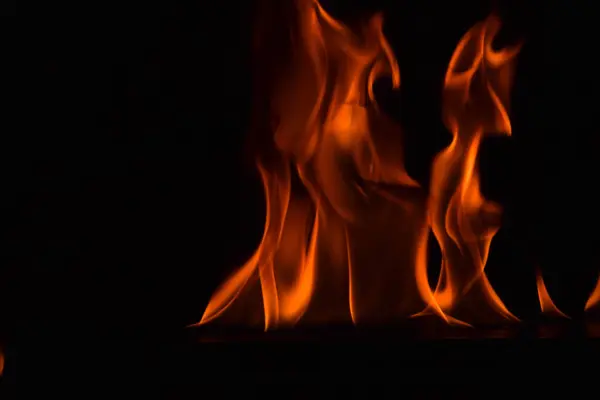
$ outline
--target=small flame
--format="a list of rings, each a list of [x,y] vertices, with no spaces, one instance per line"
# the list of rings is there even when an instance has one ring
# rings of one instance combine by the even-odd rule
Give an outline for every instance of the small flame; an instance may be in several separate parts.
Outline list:
[[[429,205],[432,230],[441,247],[443,261],[437,287],[434,296],[443,311],[463,321],[489,323],[517,319],[505,306],[492,287],[484,271],[492,239],[500,226],[501,206],[482,198],[477,160],[480,143],[484,136],[491,134],[511,135],[512,131],[507,109],[515,58],[521,45],[499,51],[493,50],[492,43],[500,28],[500,20],[493,15],[474,26],[462,37],[451,59],[445,78],[443,108],[443,115],[446,125],[453,135],[452,143],[437,156],[433,163]]]
[[[217,318],[233,323],[255,324],[264,323],[265,329],[296,324],[301,319],[310,323],[382,321],[413,314],[430,304],[438,313],[426,275],[427,222],[425,193],[404,169],[401,127],[379,112],[373,93],[373,83],[383,74],[391,75],[393,88],[400,87],[400,74],[398,64],[383,34],[382,14],[375,14],[358,34],[330,16],[316,0],[295,0],[297,23],[288,23],[292,28],[292,59],[272,94],[271,116],[278,122],[270,135],[278,153],[275,161],[266,162],[257,154],[257,162],[265,190],[267,216],[262,240],[255,254],[220,287],[212,297],[199,324],[204,324]],[[291,178],[295,173],[304,187],[299,189]]]
[[[586,303],[585,307],[585,311],[589,311],[599,306],[600,306],[600,276],[595,287],[589,298]]]
[[[560,310],[554,303],[546,288],[541,272],[538,268],[536,271],[536,283],[541,312],[546,315],[559,317],[566,318],[570,318]]]

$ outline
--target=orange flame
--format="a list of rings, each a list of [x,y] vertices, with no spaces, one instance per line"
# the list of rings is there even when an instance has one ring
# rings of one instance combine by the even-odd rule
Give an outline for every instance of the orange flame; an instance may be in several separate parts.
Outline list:
[[[272,117],[278,122],[271,135],[278,151],[279,161],[274,163],[257,162],[265,190],[267,214],[263,238],[255,254],[220,287],[212,297],[199,324],[203,324],[218,318],[225,323],[264,324],[265,329],[295,325],[301,318],[308,323],[337,322],[378,322],[411,315],[428,305],[440,314],[426,277],[426,246],[427,236],[426,197],[421,188],[404,170],[401,128],[379,112],[372,90],[375,79],[385,73],[390,74],[395,88],[400,86],[399,66],[382,32],[383,20],[380,14],[374,15],[359,33],[354,32],[331,17],[316,0],[295,0],[297,24],[292,24],[293,55],[285,75],[272,94]],[[297,173],[304,188],[299,191],[291,177]]]
[[[539,269],[536,269],[536,283],[538,295],[540,306],[542,313],[551,316],[561,317],[566,318],[570,318],[560,310],[554,303],[551,297],[548,292],[544,282],[543,277]]]
[[[508,320],[518,320],[507,309],[492,287],[484,271],[492,239],[500,226],[501,206],[482,198],[477,162],[479,146],[484,136],[493,133],[511,135],[512,131],[507,109],[515,59],[520,49],[519,45],[499,51],[492,49],[492,43],[500,28],[500,20],[493,15],[474,26],[462,37],[451,59],[445,78],[443,108],[443,115],[446,125],[453,135],[452,143],[436,157],[433,163],[429,205],[432,230],[441,247],[443,260],[440,277],[434,295],[437,302],[444,312],[465,322],[492,323]]]
[[[585,307],[585,311],[589,311],[596,307],[600,305],[600,278],[599,278],[595,287],[589,298],[586,303]]]

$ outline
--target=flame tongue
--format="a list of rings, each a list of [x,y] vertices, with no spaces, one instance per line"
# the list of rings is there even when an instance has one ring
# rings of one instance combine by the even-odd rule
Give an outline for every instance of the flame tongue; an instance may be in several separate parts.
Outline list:
[[[432,228],[441,248],[443,260],[440,278],[435,293],[435,299],[444,311],[465,322],[490,323],[516,319],[506,308],[491,286],[484,271],[492,238],[499,228],[501,207],[484,199],[480,191],[477,159],[480,142],[485,135],[493,133],[511,134],[511,127],[506,110],[515,55],[519,47],[498,52],[492,51],[492,42],[500,26],[496,18],[492,16],[485,21],[476,25],[463,36],[451,60],[445,79],[443,117],[453,136],[453,143],[436,157],[433,164],[431,190],[429,204]]]
[[[497,133],[511,135],[512,131],[510,120],[508,116],[508,106],[515,65],[515,59],[521,48],[520,44],[497,51],[493,49],[493,41],[500,29],[500,21],[496,16],[492,15],[484,21],[476,24],[462,37],[452,57],[445,77],[444,92],[444,109],[443,116],[450,130],[458,129],[458,138],[468,141],[476,131],[481,131],[487,134]]]
[[[277,162],[258,162],[265,190],[267,217],[263,239],[253,257],[224,283],[212,297],[200,324],[216,319],[241,324],[257,323],[256,312],[261,299],[265,328],[294,324],[301,319],[306,323],[357,322],[383,321],[416,313],[433,300],[426,276],[426,247],[427,231],[425,194],[404,170],[401,130],[397,125],[379,113],[372,89],[375,79],[383,73],[391,74],[393,85],[399,87],[400,78],[398,65],[383,35],[381,15],[374,15],[359,33],[355,33],[328,15],[315,0],[295,0],[297,23],[292,24],[293,54],[285,75],[276,85],[272,98],[272,117],[278,123],[271,135],[278,152]],[[309,193],[309,198],[298,194],[291,178],[293,171],[297,171],[301,183]]]
[[[560,310],[554,303],[547,289],[542,275],[538,268],[536,271],[536,283],[539,301],[542,314],[555,317],[570,318]]]
[[[586,303],[585,307],[585,311],[591,311],[591,310],[600,308],[600,278],[599,278],[595,287],[589,298]]]

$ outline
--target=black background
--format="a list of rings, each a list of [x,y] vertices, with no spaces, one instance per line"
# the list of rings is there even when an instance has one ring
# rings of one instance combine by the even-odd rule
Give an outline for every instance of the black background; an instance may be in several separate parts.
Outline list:
[[[252,87],[253,68],[270,68],[263,61],[250,58],[254,16],[275,3],[169,2],[124,7],[108,2],[84,10],[49,8],[44,19],[32,26],[27,37],[28,72],[24,88],[27,108],[18,133],[3,135],[3,191],[6,234],[0,278],[2,338],[7,342],[77,331],[119,337],[156,337],[198,321],[215,286],[252,254],[263,232],[264,204],[261,184],[245,145],[257,93]],[[488,266],[490,280],[507,305],[516,315],[531,319],[539,313],[533,269],[539,264],[554,302],[566,313],[578,318],[599,274],[597,167],[598,136],[595,43],[590,11],[560,3],[514,1],[497,3],[505,25],[499,41],[526,40],[519,58],[512,105],[513,138],[486,141],[481,159],[484,195],[505,205],[504,226],[493,241]],[[322,1],[331,14],[347,21],[378,9],[385,13],[385,31],[401,66],[402,88],[395,94],[380,88],[384,108],[406,128],[407,171],[421,182],[427,182],[431,157],[449,143],[450,135],[442,125],[440,98],[443,76],[454,47],[469,27],[493,10],[486,2],[446,1],[352,1]],[[438,256],[434,248],[430,262],[435,270]]]

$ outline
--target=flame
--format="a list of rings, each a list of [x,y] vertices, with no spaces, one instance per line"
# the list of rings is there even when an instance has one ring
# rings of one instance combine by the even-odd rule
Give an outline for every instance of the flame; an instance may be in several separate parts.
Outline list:
[[[539,269],[536,269],[536,283],[538,295],[540,306],[542,313],[547,315],[561,317],[566,318],[570,318],[565,314],[555,305],[548,292],[544,282],[543,277]]]
[[[426,194],[404,169],[401,128],[380,112],[373,94],[373,83],[384,74],[390,75],[394,89],[400,87],[400,73],[396,59],[383,34],[383,17],[377,13],[357,32],[331,17],[316,0],[295,0],[295,23],[291,23],[292,57],[282,79],[278,81],[272,94],[271,116],[277,123],[270,134],[277,156],[268,159],[257,154],[257,164],[264,184],[267,214],[262,241],[253,256],[214,293],[199,324],[204,324],[215,319],[240,324],[264,324],[265,329],[294,325],[301,319],[309,323],[354,322],[379,322],[414,314],[426,306],[443,316],[436,304],[426,276],[427,219]],[[302,185],[297,185],[292,175],[297,175]]]
[[[482,22],[476,24],[462,37],[449,63],[444,83],[443,114],[444,120],[453,137],[451,144],[436,157],[433,163],[429,203],[432,230],[441,247],[443,259],[440,276],[434,295],[437,302],[443,311],[465,322],[490,323],[517,319],[505,306],[492,287],[484,271],[492,239],[500,226],[501,206],[485,199],[481,193],[477,160],[480,143],[486,135],[495,134],[511,135],[512,131],[507,108],[516,56],[520,50],[521,44],[498,51],[493,49],[492,43],[500,28],[500,20],[493,15]]]
[[[596,307],[600,306],[600,276],[595,287],[586,303],[585,307],[585,311],[589,311]]]

